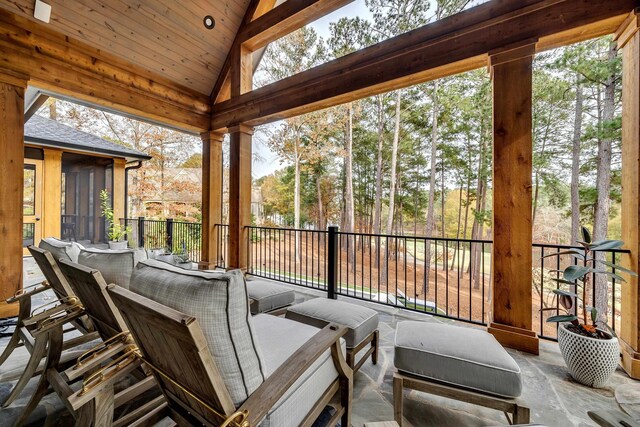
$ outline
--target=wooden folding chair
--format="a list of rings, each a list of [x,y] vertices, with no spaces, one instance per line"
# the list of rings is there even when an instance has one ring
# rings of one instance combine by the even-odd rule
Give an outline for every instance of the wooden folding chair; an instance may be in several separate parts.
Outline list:
[[[144,422],[154,422],[167,415],[180,425],[253,427],[258,425],[280,399],[323,353],[330,349],[334,365],[339,375],[322,395],[300,425],[310,427],[329,402],[337,400],[336,411],[328,425],[334,425],[341,419],[343,427],[350,426],[353,374],[345,360],[340,345],[340,339],[347,331],[346,327],[330,324],[315,335],[261,384],[240,407],[235,407],[217,366],[210,352],[204,335],[196,319],[120,287],[110,286],[108,290],[130,328],[139,348],[141,357],[153,373],[167,401],[167,406],[151,412],[144,418]]]
[[[42,333],[42,329],[39,325],[45,320],[54,316],[65,325],[64,333],[79,331],[81,335],[63,340],[61,347],[61,352],[89,342],[98,338],[98,334],[94,332],[91,323],[85,315],[77,316],[77,310],[83,310],[79,300],[75,298],[71,289],[50,252],[30,245],[28,248],[45,277],[45,281],[19,291],[15,296],[7,300],[8,303],[19,303],[19,313],[15,329],[5,349],[0,357],[0,365],[6,361],[16,348],[23,346],[29,351],[30,356],[25,369],[2,406],[7,407],[19,396],[31,378],[39,372],[38,367],[47,353],[46,343],[48,339],[47,334]],[[32,311],[32,297],[50,289],[54,291],[57,299]],[[57,363],[66,363],[71,359],[63,356]],[[64,322],[65,313],[69,315]]]
[[[86,313],[103,341],[99,344],[79,357],[74,365],[62,371],[58,367],[55,354],[48,358],[45,370],[34,394],[16,424],[21,425],[34,409],[50,387],[58,394],[66,406],[75,417],[78,425],[101,424],[119,426],[126,425],[139,418],[143,414],[165,402],[162,395],[115,421],[113,419],[115,409],[155,387],[155,380],[143,370],[140,361],[133,355],[136,347],[121,316],[106,291],[107,285],[100,272],[62,259],[59,266],[70,287],[82,303]],[[128,375],[134,375],[139,381],[115,395],[113,391],[113,385]],[[48,331],[49,349],[56,348],[61,330]],[[80,380],[84,381],[81,390],[74,392],[70,385]]]

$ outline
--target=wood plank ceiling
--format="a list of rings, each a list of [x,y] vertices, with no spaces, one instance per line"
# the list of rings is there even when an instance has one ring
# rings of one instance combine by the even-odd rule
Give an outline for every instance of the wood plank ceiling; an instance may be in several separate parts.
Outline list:
[[[250,0],[195,0],[187,1],[165,0],[47,0],[52,7],[50,28],[72,38],[86,43],[158,74],[174,82],[206,95],[210,94],[240,25]],[[39,23],[33,16],[35,0],[0,0],[0,7]],[[203,24],[203,17],[210,14],[216,21],[215,29],[207,30]]]

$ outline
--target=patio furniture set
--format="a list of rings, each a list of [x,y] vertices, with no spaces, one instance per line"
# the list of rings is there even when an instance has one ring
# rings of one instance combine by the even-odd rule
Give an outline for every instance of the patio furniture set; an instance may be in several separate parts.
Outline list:
[[[243,426],[283,426],[312,425],[321,414],[329,414],[329,425],[350,426],[354,375],[369,358],[377,364],[379,342],[378,313],[370,308],[337,300],[318,298],[295,304],[295,293],[287,287],[265,281],[247,280],[239,270],[226,272],[186,270],[159,260],[148,259],[145,250],[101,251],[50,238],[29,249],[47,281],[17,294],[10,300],[21,304],[17,328],[0,359],[3,363],[17,346],[24,345],[32,354],[25,370],[3,407],[10,405],[33,375],[41,374],[37,389],[15,424],[23,425],[42,397],[53,388],[80,425],[152,425],[167,416],[180,425]],[[396,326],[393,389],[395,423],[403,424],[403,391],[416,390],[504,411],[510,424],[528,424],[530,409],[519,400],[522,384],[519,366],[489,333],[475,329],[416,321],[403,321]],[[51,288],[59,299],[55,306],[31,311],[31,296]],[[140,402],[136,409],[122,415],[117,408],[138,398]],[[84,351],[78,359],[65,358],[68,349],[80,348]],[[114,385],[126,378],[126,388]],[[37,368],[44,358],[44,368]]]

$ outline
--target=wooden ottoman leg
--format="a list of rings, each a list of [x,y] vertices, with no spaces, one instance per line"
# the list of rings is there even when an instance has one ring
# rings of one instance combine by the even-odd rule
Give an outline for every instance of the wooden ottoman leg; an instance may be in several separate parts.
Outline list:
[[[530,420],[530,408],[521,405],[516,403],[513,418],[513,424],[529,424]]]
[[[403,378],[394,373],[393,382],[393,391],[394,413],[394,419],[400,427],[402,427],[403,423]]]
[[[374,334],[372,342],[373,351],[372,356],[372,362],[375,366],[376,365],[378,361],[379,347],[379,330],[375,330],[373,334]]]

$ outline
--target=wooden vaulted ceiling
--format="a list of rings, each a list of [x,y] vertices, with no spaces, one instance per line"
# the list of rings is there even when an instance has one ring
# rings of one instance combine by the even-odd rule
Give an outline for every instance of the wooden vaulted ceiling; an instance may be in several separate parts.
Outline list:
[[[210,95],[251,0],[199,0],[187,1],[165,0],[46,0],[52,6],[51,19],[48,27],[78,41],[84,42],[103,51],[126,60],[176,83],[187,87],[201,94]],[[33,18],[35,0],[0,0],[0,7],[37,23],[42,23]],[[207,15],[213,16],[216,21],[215,29],[207,30],[203,24],[203,18]]]

